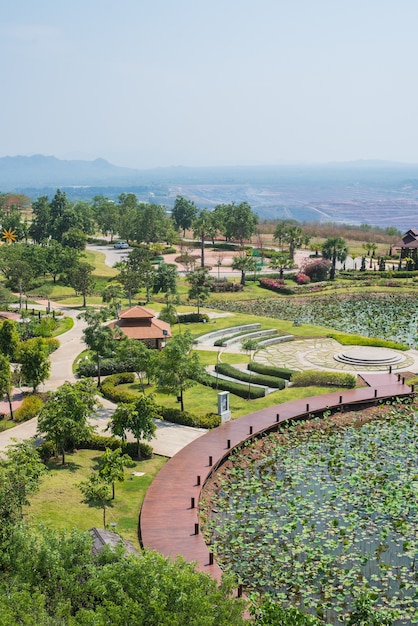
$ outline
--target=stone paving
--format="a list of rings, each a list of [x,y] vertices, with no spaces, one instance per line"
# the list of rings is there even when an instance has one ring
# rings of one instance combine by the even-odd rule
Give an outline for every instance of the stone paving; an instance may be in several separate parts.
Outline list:
[[[317,337],[319,338],[302,339],[280,344],[272,345],[255,353],[254,359],[259,363],[269,365],[280,366],[296,370],[316,369],[344,371],[353,373],[364,371],[389,371],[387,366],[355,366],[339,362],[334,359],[334,355],[342,351],[342,346],[332,338]],[[391,368],[397,371],[418,371],[418,358],[417,351],[411,350],[400,353],[406,358],[402,361]]]

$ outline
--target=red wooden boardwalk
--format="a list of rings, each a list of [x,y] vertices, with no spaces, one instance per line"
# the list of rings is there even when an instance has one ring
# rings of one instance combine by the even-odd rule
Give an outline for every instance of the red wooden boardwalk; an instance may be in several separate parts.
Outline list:
[[[327,409],[342,406],[348,408],[352,405],[399,397],[409,396],[413,391],[398,374],[362,374],[363,378],[369,386],[361,388],[312,397],[276,405],[225,423],[189,444],[167,462],[150,486],[143,503],[140,518],[140,538],[142,545],[155,550],[170,558],[181,555],[188,561],[195,561],[199,570],[209,573],[219,581],[222,572],[216,562],[212,562],[209,551],[198,529],[198,502],[201,489],[206,480],[219,464],[229,453],[231,449],[252,436],[276,427],[281,422],[297,417],[307,418],[308,414],[319,413]]]

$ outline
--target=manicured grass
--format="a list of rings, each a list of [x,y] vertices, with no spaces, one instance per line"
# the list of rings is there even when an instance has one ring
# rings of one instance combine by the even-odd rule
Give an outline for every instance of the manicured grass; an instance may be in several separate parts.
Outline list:
[[[16,422],[14,422],[10,419],[0,419],[0,432],[3,432],[16,426]]]
[[[114,277],[118,274],[117,270],[105,264],[106,255],[102,252],[95,250],[86,250],[83,255],[88,263],[95,266],[95,271],[94,269],[93,274],[96,278],[98,276],[108,278]]]
[[[283,390],[274,392],[264,397],[254,400],[247,400],[230,393],[230,407],[233,419],[272,406],[297,399],[334,392],[336,391],[336,387],[318,387],[312,386],[304,388],[287,388]],[[217,412],[217,399],[218,391],[197,383],[194,386],[184,392],[184,402],[185,410],[197,415],[202,416],[212,412]],[[157,404],[163,405],[167,407],[179,408],[179,404],[177,403],[176,396],[156,391],[155,387],[151,386],[144,389],[146,394],[154,394],[154,398]],[[135,383],[119,386],[139,394],[141,391],[140,383],[136,382]]]
[[[62,317],[64,318],[59,318],[58,322],[58,326],[51,336],[56,337],[70,330],[74,325],[74,321],[72,317]]]
[[[48,465],[49,471],[42,481],[40,491],[31,498],[30,506],[24,510],[28,520],[36,523],[41,522],[50,527],[61,529],[69,529],[76,527],[82,530],[86,530],[96,526],[100,528],[103,526],[103,509],[91,507],[82,501],[84,497],[76,484],[85,480],[97,465],[98,459],[102,453],[94,450],[82,450],[66,455],[66,465],[62,466],[59,462],[51,461]],[[140,507],[148,487],[167,459],[157,456],[150,459],[135,463],[135,467],[125,468],[125,482],[115,484],[115,499],[107,509],[106,513],[107,523],[117,523],[116,529],[125,539],[129,539],[137,546],[139,546],[137,532]],[[132,472],[144,472],[145,476],[131,476]]]

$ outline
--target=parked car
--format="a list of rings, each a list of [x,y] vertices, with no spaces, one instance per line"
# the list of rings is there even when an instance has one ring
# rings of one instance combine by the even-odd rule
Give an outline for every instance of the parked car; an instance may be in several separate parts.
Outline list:
[[[125,249],[129,248],[129,244],[125,242],[117,242],[114,244],[114,248],[117,249]]]

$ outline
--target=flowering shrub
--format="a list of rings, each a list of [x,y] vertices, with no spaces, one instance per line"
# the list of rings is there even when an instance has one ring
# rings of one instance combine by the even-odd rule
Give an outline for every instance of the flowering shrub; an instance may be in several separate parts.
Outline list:
[[[307,284],[311,281],[310,277],[305,274],[301,272],[296,276],[296,280],[297,284],[302,285]]]
[[[293,293],[292,289],[286,286],[283,279],[261,278],[259,282],[261,287],[280,293],[289,294]]]
[[[328,273],[332,263],[328,260],[323,258],[310,258],[305,261],[302,266],[302,270],[305,275],[309,276],[312,281],[315,282],[323,281],[327,279]]]

